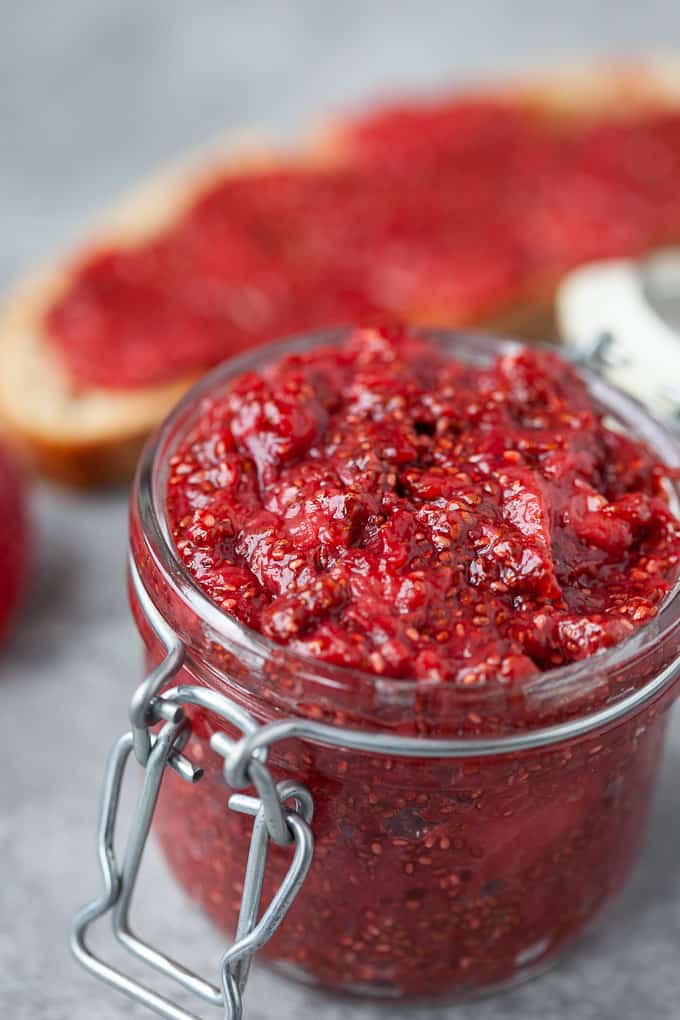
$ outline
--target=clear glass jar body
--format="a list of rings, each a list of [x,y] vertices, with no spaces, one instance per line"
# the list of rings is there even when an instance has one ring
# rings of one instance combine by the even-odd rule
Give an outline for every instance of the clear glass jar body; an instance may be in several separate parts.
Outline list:
[[[270,644],[222,613],[201,594],[173,555],[163,515],[164,470],[169,456],[207,392],[268,353],[259,352],[215,372],[180,407],[142,461],[132,508],[131,553],[147,594],[188,651],[178,682],[204,685],[243,705],[260,722],[296,716],[368,731],[437,736],[534,734],[540,729],[581,718],[649,686],[665,670],[670,679],[653,699],[582,737],[500,754],[426,759],[331,748],[296,739],[272,747],[268,761],[275,779],[293,778],[306,784],[314,796],[315,857],[297,901],[263,954],[299,977],[338,990],[383,996],[471,995],[514,981],[548,964],[623,887],[641,843],[674,688],[674,665],[680,641],[678,598],[670,600],[655,620],[622,645],[587,662],[545,674],[518,693],[495,689],[473,694],[410,682],[382,680],[316,664]],[[210,734],[226,725],[205,711],[189,710],[193,730],[185,753],[206,772],[195,788],[170,773],[165,777],[156,816],[156,833],[176,878],[221,929],[234,932],[252,821],[228,809],[221,758],[209,748]],[[674,440],[631,402],[593,378],[593,394],[625,425],[656,446],[666,463],[680,464]],[[482,359],[504,347],[498,342],[447,338],[456,355]],[[281,883],[290,853],[272,845],[266,869],[265,898]],[[148,666],[156,665],[164,653],[134,596],[133,609],[146,645]]]

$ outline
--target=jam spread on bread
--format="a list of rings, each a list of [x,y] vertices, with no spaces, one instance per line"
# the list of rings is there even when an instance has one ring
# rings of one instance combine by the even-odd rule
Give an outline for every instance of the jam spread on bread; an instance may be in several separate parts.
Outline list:
[[[491,322],[525,302],[549,301],[556,280],[567,268],[596,257],[637,255],[680,234],[680,113],[651,111],[600,118],[552,120],[545,112],[491,99],[457,99],[388,108],[347,125],[332,165],[277,168],[222,177],[200,192],[175,223],[141,246],[100,250],[87,257],[47,317],[47,332],[77,384],[114,388],[137,387],[200,372],[242,349],[297,332],[340,323],[400,320],[452,326]]]

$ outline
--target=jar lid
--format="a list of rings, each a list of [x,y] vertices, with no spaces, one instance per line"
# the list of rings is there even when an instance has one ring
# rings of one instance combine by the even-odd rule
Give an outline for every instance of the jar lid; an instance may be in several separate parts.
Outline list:
[[[665,419],[677,428],[680,424],[680,249],[669,249],[643,261],[627,260],[609,260],[590,264],[573,271],[565,277],[558,291],[556,302],[557,318],[562,338],[573,350],[577,361],[594,369],[611,383],[645,404],[656,417]]]

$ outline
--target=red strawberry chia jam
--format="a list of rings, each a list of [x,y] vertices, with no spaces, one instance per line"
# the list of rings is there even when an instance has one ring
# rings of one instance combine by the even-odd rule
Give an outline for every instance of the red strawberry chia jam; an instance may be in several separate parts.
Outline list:
[[[680,556],[680,525],[670,510],[662,484],[664,470],[641,445],[605,427],[577,374],[557,354],[526,350],[499,358],[483,370],[448,358],[430,342],[365,328],[355,332],[341,349],[323,348],[292,356],[235,380],[227,393],[209,407],[172,460],[166,501],[173,537],[185,566],[217,604],[269,638],[326,662],[392,677],[414,677],[473,687],[493,683],[516,684],[540,670],[577,660],[622,640],[653,615],[674,581]]]
[[[675,444],[644,412],[597,380],[584,379],[556,354],[505,343],[366,328],[328,345],[298,348],[274,359],[251,356],[251,371],[229,373],[189,403],[156,452],[158,503],[186,579],[206,601],[205,618],[170,588],[150,549],[139,502],[133,502],[132,550],[145,586],[189,650],[181,680],[227,693],[262,721],[296,716],[344,727],[403,735],[471,738],[526,733],[604,708],[672,667],[678,651],[677,600],[671,597],[680,558],[680,527],[668,501],[678,460]],[[521,977],[551,960],[622,888],[640,844],[672,695],[666,691],[610,725],[552,746],[454,758],[412,758],[327,747],[305,739],[274,745],[267,760],[276,780],[292,777],[307,784],[315,800],[313,864],[297,900],[264,954],[296,975],[345,991],[403,996],[476,993]],[[228,809],[220,757],[209,748],[209,736],[226,724],[202,710],[189,710],[194,728],[185,753],[206,772],[196,788],[168,773],[158,807],[156,830],[175,875],[220,927],[235,930],[251,821]],[[270,897],[288,867],[290,852],[271,845],[265,888]],[[163,655],[133,600],[151,665]]]
[[[558,276],[577,264],[594,258],[636,256],[680,237],[680,113],[651,109],[559,121],[532,106],[474,96],[392,106],[348,123],[329,165],[284,165],[241,174],[217,175],[166,228],[145,243],[96,250],[85,259],[46,317],[47,332],[76,383],[110,388],[142,386],[201,371],[242,350],[300,331],[389,317],[456,327],[501,320],[528,300],[534,307],[548,300]]]

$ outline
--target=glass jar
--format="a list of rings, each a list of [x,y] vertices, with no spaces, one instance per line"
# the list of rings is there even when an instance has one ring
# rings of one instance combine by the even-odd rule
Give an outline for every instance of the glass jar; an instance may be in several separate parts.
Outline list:
[[[182,754],[203,776],[197,784],[186,783],[179,770],[166,770],[155,814],[155,831],[177,881],[227,934],[236,931],[253,822],[247,815],[229,809],[223,771],[231,747],[245,753],[268,744],[267,766],[274,780],[305,784],[313,797],[315,850],[299,895],[262,955],[287,973],[333,990],[384,997],[470,996],[523,979],[548,965],[621,892],[636,857],[643,837],[671,703],[677,692],[680,602],[675,591],[653,620],[619,645],[581,662],[538,675],[519,690],[498,686],[472,692],[437,683],[385,679],[316,662],[269,641],[216,608],[185,570],[174,551],[164,512],[164,492],[173,451],[199,414],[204,396],[216,394],[233,376],[283,352],[342,338],[336,334],[307,337],[252,353],[217,368],[187,395],[146,450],[138,472],[131,508],[131,600],[156,690],[202,690],[236,705],[233,726],[204,706],[184,705],[192,728]],[[680,466],[677,440],[635,402],[584,369],[592,398],[615,422],[646,442],[670,467]],[[510,342],[450,334],[435,334],[453,357],[482,363],[514,346]],[[264,880],[265,902],[280,888],[290,864],[290,849],[271,845]],[[270,737],[244,739],[239,711]],[[225,751],[216,732],[234,739]]]

